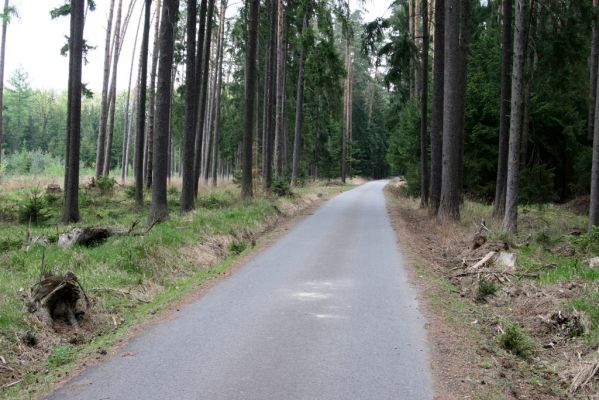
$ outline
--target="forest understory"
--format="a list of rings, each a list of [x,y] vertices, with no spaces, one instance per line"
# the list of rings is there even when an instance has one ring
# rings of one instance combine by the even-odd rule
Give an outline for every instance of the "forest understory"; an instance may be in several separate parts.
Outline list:
[[[404,196],[402,191],[403,181],[395,180],[386,189],[388,208],[413,280],[420,291],[420,305],[427,318],[427,330],[431,347],[432,366],[439,399],[599,399],[599,354],[596,350],[599,340],[599,268],[589,266],[589,256],[598,242],[584,239],[586,213],[578,214],[561,205],[523,206],[519,235],[508,235],[501,231],[499,222],[492,218],[492,207],[466,200],[462,207],[462,223],[440,223],[428,216],[428,210],[420,207],[420,199]]]
[[[237,184],[225,183],[216,188],[202,188],[198,200],[199,209],[184,215],[178,214],[179,182],[173,180],[169,190],[170,220],[149,229],[136,222],[145,220],[148,204],[141,209],[136,207],[132,189],[127,186],[104,188],[88,184],[82,192],[81,210],[84,223],[76,225],[109,230],[109,236],[92,245],[61,245],[59,237],[74,227],[60,225],[60,203],[51,183],[44,189],[30,189],[27,180],[21,181],[17,179],[3,186],[11,189],[0,193],[0,263],[3,267],[0,272],[0,399],[37,398],[50,390],[54,384],[75,374],[82,368],[106,359],[132,335],[148,323],[178,310],[178,305],[198,296],[241,264],[242,260],[273,240],[293,223],[295,217],[300,217],[325,200],[352,186],[334,182],[309,183],[284,196],[258,194],[253,200],[241,201]],[[70,321],[64,314],[54,318],[47,298],[37,302],[37,307],[32,307],[41,282],[57,279],[62,287],[54,288],[55,294],[71,283],[81,288]],[[36,225],[23,220],[24,209],[39,200]]]

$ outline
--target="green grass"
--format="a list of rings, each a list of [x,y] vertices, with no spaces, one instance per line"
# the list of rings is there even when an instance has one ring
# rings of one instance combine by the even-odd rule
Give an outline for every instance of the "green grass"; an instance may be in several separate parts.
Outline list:
[[[207,190],[200,195],[198,203],[202,206],[191,214],[181,215],[178,210],[179,192],[171,189],[168,197],[171,216],[169,220],[156,226],[144,236],[113,236],[106,243],[92,248],[76,247],[64,249],[55,244],[47,246],[37,244],[24,251],[23,246],[29,227],[14,220],[0,222],[0,285],[0,344],[8,348],[1,354],[13,364],[18,353],[15,337],[31,329],[25,302],[20,295],[21,290],[27,291],[39,277],[41,270],[41,259],[45,258],[45,268],[57,273],[74,272],[87,292],[96,299],[96,310],[103,310],[125,320],[115,333],[107,332],[92,339],[91,343],[79,345],[60,344],[49,349],[49,357],[25,368],[19,367],[22,371],[51,369],[45,382],[51,382],[56,375],[68,370],[86,353],[94,353],[99,346],[108,346],[113,339],[146,316],[167,308],[176,300],[196,289],[198,284],[228,268],[235,259],[249,247],[248,235],[258,233],[266,223],[271,223],[279,216],[284,205],[296,204],[297,209],[305,206],[301,197],[293,198],[260,197],[249,201],[239,201],[239,189],[233,186]],[[126,189],[115,188],[113,195],[104,196],[96,190],[81,190],[81,205],[82,225],[120,226],[126,231],[137,221],[137,230],[143,230],[147,215],[148,203],[141,209],[136,208]],[[215,236],[230,236],[234,245],[223,250],[230,256],[218,265],[208,267],[199,264],[190,251],[195,247],[207,243]],[[31,227],[31,234],[56,240],[59,234],[68,231],[70,227],[59,225],[60,204],[49,206],[50,218],[46,223]],[[28,397],[23,393],[40,388],[33,382],[40,377],[26,374],[23,383],[4,393],[0,393],[0,398]],[[143,294],[142,286],[152,288],[153,297],[148,304],[135,302],[130,298],[100,289],[107,288]],[[5,207],[18,204],[28,193],[27,189],[0,192],[0,203]],[[327,187],[313,185],[303,189],[303,194],[320,193],[336,193],[349,187]]]

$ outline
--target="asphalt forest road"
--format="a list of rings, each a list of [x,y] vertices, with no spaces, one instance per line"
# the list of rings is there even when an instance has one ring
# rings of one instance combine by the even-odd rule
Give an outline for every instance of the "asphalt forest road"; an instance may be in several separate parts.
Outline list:
[[[201,299],[181,309],[173,319],[158,323],[131,340],[129,344],[110,360],[87,370],[48,398],[57,400],[155,399],[210,400],[325,400],[382,399],[405,400],[433,399],[433,389],[423,317],[418,310],[414,291],[410,286],[387,212],[383,192],[385,180],[366,184],[336,197],[303,220],[272,246],[260,253],[234,274],[214,287]]]

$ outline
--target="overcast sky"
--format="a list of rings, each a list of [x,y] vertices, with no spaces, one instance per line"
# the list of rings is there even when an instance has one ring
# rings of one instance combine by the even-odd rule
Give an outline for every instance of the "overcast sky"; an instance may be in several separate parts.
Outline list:
[[[51,20],[48,12],[55,7],[64,4],[64,0],[10,0],[18,10],[19,17],[12,20],[8,29],[5,77],[7,81],[13,71],[21,66],[29,75],[31,86],[35,88],[60,89],[66,88],[68,76],[68,59],[60,55],[60,49],[66,41],[65,37],[69,30],[69,21],[67,17]],[[109,0],[97,0],[97,10],[86,15],[85,38],[89,44],[97,47],[88,54],[88,63],[83,70],[83,79],[91,90],[97,91],[101,89],[105,32]],[[138,0],[137,8],[133,15],[125,40],[123,51],[119,65],[118,86],[121,90],[127,87],[133,45],[142,2]],[[383,15],[388,8],[391,0],[364,0],[365,18],[369,20]],[[358,0],[351,0],[353,8],[357,8]],[[233,6],[229,12],[235,12]],[[125,0],[124,5],[129,3]]]

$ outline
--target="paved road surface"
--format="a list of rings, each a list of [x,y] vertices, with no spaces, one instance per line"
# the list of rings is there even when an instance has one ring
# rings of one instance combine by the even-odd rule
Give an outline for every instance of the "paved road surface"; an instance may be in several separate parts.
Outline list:
[[[213,288],[200,300],[181,309],[174,319],[156,324],[135,338],[115,358],[87,370],[49,398],[55,400],[143,399],[220,400],[327,400],[380,399],[409,400],[432,399],[433,393],[423,318],[417,309],[414,290],[410,287],[385,207],[383,189],[385,181],[370,183],[340,195],[301,222],[274,245],[258,255],[239,271]],[[121,357],[126,352],[134,355]]]

